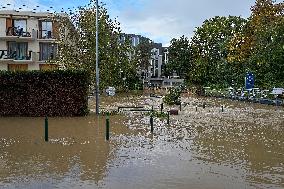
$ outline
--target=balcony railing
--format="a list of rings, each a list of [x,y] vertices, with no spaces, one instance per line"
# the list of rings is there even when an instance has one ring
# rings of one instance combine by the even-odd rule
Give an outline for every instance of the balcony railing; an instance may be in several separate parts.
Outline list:
[[[6,33],[0,33],[0,38],[3,39],[10,40],[15,39],[15,40],[19,39],[20,40],[35,40],[36,38],[41,39],[50,40],[55,39],[54,34],[52,31],[44,30],[34,30],[34,29],[28,32],[29,31],[24,31],[24,29],[22,28],[13,27],[9,27],[6,31]]]
[[[19,56],[16,51],[10,52],[9,52],[6,50],[0,50],[0,61],[2,60],[6,60],[23,61],[38,61],[39,59],[38,53],[36,52],[30,51],[25,55]]]
[[[6,36],[10,36],[25,37],[32,37],[30,32],[27,32],[22,29],[24,28],[9,27],[6,32]]]
[[[23,28],[12,27],[10,27],[5,31],[0,33],[0,40],[4,40],[19,41],[31,41],[35,40],[37,36],[36,35],[36,30],[26,31],[25,32]]]
[[[38,38],[41,39],[54,39],[53,32],[52,31],[44,30],[38,30]]]

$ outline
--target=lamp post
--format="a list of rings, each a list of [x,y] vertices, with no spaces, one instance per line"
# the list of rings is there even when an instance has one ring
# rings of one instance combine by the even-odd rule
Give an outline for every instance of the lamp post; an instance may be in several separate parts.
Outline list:
[[[98,0],[96,0],[96,115],[99,115],[99,48],[98,44],[99,46],[98,33],[99,28],[98,21],[99,9],[98,4]]]

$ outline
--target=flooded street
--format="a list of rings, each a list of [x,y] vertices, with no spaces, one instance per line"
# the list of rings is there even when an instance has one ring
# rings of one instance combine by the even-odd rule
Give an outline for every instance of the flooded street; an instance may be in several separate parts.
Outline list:
[[[176,116],[170,116],[170,125],[165,118],[154,118],[154,133],[150,133],[149,117],[148,113],[134,112],[122,110],[119,115],[110,116],[110,141],[105,141],[105,116],[96,117],[93,113],[86,117],[64,118],[49,118],[49,142],[44,142],[44,118],[0,118],[0,188],[48,188],[116,188],[121,189],[144,188],[214,189],[227,188],[284,188],[284,107],[279,107],[232,101],[223,99],[182,97],[182,111]],[[153,105],[155,110],[159,111],[162,99],[145,96],[123,96],[103,97],[101,101],[102,110],[117,110],[117,106],[144,106],[145,109],[150,109]],[[175,108],[179,110],[179,106],[171,107],[164,105],[164,111]],[[95,109],[94,100],[91,100],[90,108]],[[222,105],[225,111],[220,110]]]

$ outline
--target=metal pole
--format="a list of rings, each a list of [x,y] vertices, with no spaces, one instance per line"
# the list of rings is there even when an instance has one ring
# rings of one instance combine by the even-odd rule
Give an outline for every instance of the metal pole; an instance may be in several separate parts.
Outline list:
[[[46,115],[45,120],[45,141],[48,142],[48,118]]]
[[[98,36],[99,38],[98,34],[99,30],[98,19],[99,11],[98,0],[96,0],[96,115],[99,115],[99,43]]]
[[[109,117],[109,112],[107,112],[106,121],[106,140],[108,141],[110,137],[110,132],[109,134],[110,130],[110,126]]]
[[[152,134],[154,129],[153,126],[153,119],[154,109],[152,105],[152,108],[150,118],[150,119],[151,132]]]
[[[167,114],[167,123],[169,126],[170,121],[169,123],[170,114],[170,111],[168,111]]]
[[[153,114],[151,112],[150,118],[151,132],[152,134],[154,129],[153,126]]]

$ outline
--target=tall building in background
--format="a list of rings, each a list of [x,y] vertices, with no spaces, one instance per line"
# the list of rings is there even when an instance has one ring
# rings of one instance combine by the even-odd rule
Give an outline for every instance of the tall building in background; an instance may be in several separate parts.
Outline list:
[[[150,51],[149,53],[150,57],[148,67],[146,70],[142,69],[138,70],[138,74],[141,74],[144,86],[147,87],[147,86],[162,87],[167,87],[178,86],[184,83],[184,80],[179,78],[176,74],[172,76],[168,77],[165,77],[164,72],[165,65],[168,64],[169,60],[169,55],[168,48],[162,46],[162,43],[155,43],[148,38],[144,37],[140,35],[130,34],[122,34],[121,39],[120,39],[123,44],[126,40],[130,40],[129,41],[133,47],[137,47],[143,40],[147,40],[151,43],[153,47]],[[129,53],[129,57],[131,60],[132,55],[137,52],[134,51],[133,53]]]
[[[38,12],[38,13],[28,11],[2,10],[0,14],[0,70],[7,70],[11,71],[22,70],[46,70],[53,69],[57,68],[57,65],[48,63],[48,60],[52,60],[56,57],[57,51],[58,46],[56,42],[56,38],[58,37],[58,23],[53,19],[53,15],[49,13]]]

